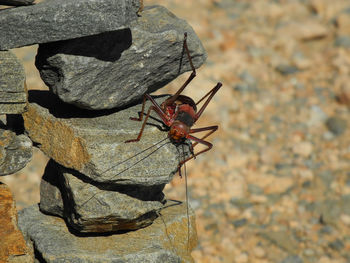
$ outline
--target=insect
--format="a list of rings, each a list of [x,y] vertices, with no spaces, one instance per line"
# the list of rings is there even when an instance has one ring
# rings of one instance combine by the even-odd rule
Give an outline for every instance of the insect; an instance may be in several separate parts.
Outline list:
[[[193,79],[196,75],[196,71],[193,64],[187,44],[187,33],[184,33],[183,49],[186,53],[191,66],[192,72],[189,77],[176,93],[167,99],[160,105],[148,94],[145,94],[143,100],[142,108],[138,118],[131,117],[130,119],[136,121],[143,121],[145,104],[146,100],[150,100],[152,104],[149,108],[145,117],[139,133],[136,139],[127,140],[125,143],[137,142],[141,139],[143,131],[152,110],[158,114],[162,121],[169,129],[168,136],[172,142],[178,144],[183,143],[187,138],[195,142],[191,147],[192,155],[179,162],[178,169],[181,178],[181,166],[188,161],[205,152],[211,149],[213,145],[209,142],[204,140],[218,129],[218,125],[192,129],[192,127],[200,117],[211,100],[216,93],[222,86],[220,82],[196,103],[189,97],[181,94],[187,86]],[[196,153],[193,152],[193,148],[199,143],[207,147]],[[207,133],[201,138],[193,136],[194,133],[202,132],[207,130]],[[203,101],[206,100],[200,109],[197,112],[197,105]]]
[[[187,180],[185,163],[193,158],[211,149],[213,145],[205,139],[218,129],[218,125],[192,129],[192,127],[200,117],[211,100],[216,93],[222,86],[220,82],[196,103],[189,97],[181,94],[187,86],[194,78],[196,75],[196,71],[193,64],[187,44],[187,33],[184,33],[183,49],[186,53],[191,66],[192,72],[189,77],[176,93],[168,98],[160,106],[149,94],[145,94],[143,99],[142,108],[138,118],[130,117],[131,120],[138,121],[142,121],[143,119],[146,100],[150,100],[152,104],[148,109],[139,133],[136,139],[127,140],[125,143],[137,142],[141,139],[145,126],[152,110],[158,114],[162,121],[169,129],[168,136],[173,143],[178,144],[184,144],[187,138],[188,139],[195,142],[189,147],[192,155],[184,158],[179,162],[178,167],[179,176],[182,177],[181,172],[181,168],[184,164],[186,190],[187,224],[187,248],[189,251],[190,226],[189,213]],[[194,154],[193,148],[198,144],[202,144],[207,147]],[[208,131],[202,138],[195,137],[191,134]],[[197,105],[205,100],[205,102],[197,112]]]

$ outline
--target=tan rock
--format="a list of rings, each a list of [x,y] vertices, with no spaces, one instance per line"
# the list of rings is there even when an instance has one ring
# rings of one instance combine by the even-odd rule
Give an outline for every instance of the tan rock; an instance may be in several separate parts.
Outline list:
[[[15,204],[10,189],[4,184],[0,184],[0,235],[1,239],[0,246],[0,262],[34,262],[33,251],[27,245],[21,232],[18,228],[17,223],[17,212]]]
[[[294,154],[297,154],[304,157],[309,157],[313,150],[313,147],[311,143],[307,141],[303,141],[294,145],[292,150]]]
[[[329,33],[329,29],[321,23],[319,21],[311,20],[305,20],[307,21],[302,21],[294,22],[294,21],[282,27],[277,30],[277,33],[285,36],[297,39],[297,40],[306,41],[318,39],[326,37]]]
[[[48,156],[64,167],[74,169],[96,181],[101,182],[128,184],[157,185],[170,182],[178,167],[180,154],[175,145],[170,143],[166,131],[160,131],[158,120],[151,120],[152,116],[147,123],[156,125],[146,125],[140,142],[124,143],[127,140],[136,138],[143,123],[130,120],[130,117],[137,116],[141,108],[140,104],[122,111],[96,112],[86,111],[61,102],[52,93],[41,91],[30,91],[30,101],[27,112],[23,114],[25,128],[31,139],[39,144],[39,148]],[[146,164],[147,170],[143,169]],[[146,108],[151,105],[147,103]],[[155,113],[154,118],[158,118]]]
[[[345,13],[342,13],[338,15],[336,19],[336,23],[338,30],[338,34],[345,35],[349,35],[350,33],[350,15]]]

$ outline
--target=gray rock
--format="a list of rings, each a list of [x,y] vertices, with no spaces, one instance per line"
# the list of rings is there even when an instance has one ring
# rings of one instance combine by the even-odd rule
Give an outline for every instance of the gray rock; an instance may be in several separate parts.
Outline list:
[[[17,6],[21,6],[30,5],[34,4],[34,0],[0,0],[0,5]]]
[[[179,19],[163,7],[154,6],[145,9],[137,20],[130,24],[130,29],[107,32],[100,35],[40,45],[36,59],[36,64],[42,78],[52,91],[64,101],[82,108],[91,109],[108,109],[127,105],[141,98],[143,94],[152,92],[162,87],[174,79],[179,75],[191,69],[186,55],[183,51],[184,32],[188,33],[188,45],[195,67],[202,65],[206,59],[206,53],[200,41],[191,27],[183,20]]]
[[[290,234],[286,231],[267,231],[260,234],[264,239],[268,240],[280,248],[291,254],[297,254],[298,250],[298,244],[296,240],[292,238]]]
[[[95,185],[84,182],[79,174],[71,170],[62,167],[50,160],[46,168],[42,186],[46,186],[41,188],[40,211],[64,217],[69,225],[80,233],[99,233],[112,232],[120,230],[134,230],[150,225],[158,215],[158,211],[163,207],[163,200],[164,196],[162,192],[164,185],[148,187],[128,186],[115,186],[99,184]]]
[[[0,51],[0,114],[19,114],[25,111],[27,103],[27,92],[25,84],[25,72],[23,66],[17,58],[12,52],[6,51]]]
[[[341,251],[343,250],[345,246],[342,240],[341,240],[337,238],[337,239],[328,243],[328,246],[332,249],[340,252]]]
[[[327,119],[326,124],[327,128],[335,135],[340,135],[344,133],[347,127],[347,123],[346,120],[335,116],[336,117],[331,117]]]
[[[79,109],[63,103],[47,91],[30,91],[29,96],[30,102],[27,112],[23,114],[25,128],[31,139],[38,144],[39,148],[48,156],[66,168],[71,168],[97,182],[106,183],[114,183],[128,185],[140,185],[147,186],[164,184],[170,182],[177,170],[182,146],[178,149],[168,138],[167,132],[161,129],[160,117],[153,112],[146,126],[140,142],[125,143],[126,140],[136,138],[143,123],[130,120],[129,117],[137,117],[142,105],[136,105],[121,111],[110,110],[106,111],[88,111]],[[166,97],[157,98],[158,103],[162,102]],[[148,102],[146,108],[150,106]]]
[[[31,160],[32,156],[32,142],[27,136],[23,135],[19,135],[17,136],[14,132],[7,130],[0,129],[0,176],[5,175],[12,174],[20,170]]]
[[[190,230],[189,243],[187,240],[187,226],[186,205],[173,204],[167,208],[162,210],[161,215],[153,224],[148,227],[134,231],[119,234],[99,236],[77,236],[69,232],[64,221],[59,218],[45,215],[40,212],[37,206],[32,206],[24,209],[19,212],[18,219],[19,229],[35,243],[36,255],[40,255],[44,262],[127,262],[194,262],[189,253],[196,245],[197,240],[196,235],[194,216],[193,212],[190,213]]]
[[[41,181],[40,186],[40,202],[39,206],[41,211],[45,213],[62,217],[64,216],[64,205],[61,193],[62,189],[62,182],[60,182],[60,178],[61,174],[57,168],[57,164],[53,160],[49,160],[45,168],[44,174]]]
[[[303,263],[304,261],[297,255],[289,255],[280,262],[282,263]]]
[[[350,36],[344,35],[339,35],[341,36],[337,36],[334,41],[334,45],[337,47],[339,47],[350,48]]]
[[[283,64],[281,64],[276,67],[276,70],[283,75],[288,75],[293,74],[298,72],[299,70],[296,66]]]
[[[140,7],[140,0],[75,0],[48,0],[35,5],[1,10],[0,21],[0,36],[7,36],[0,38],[0,50],[5,50],[18,47],[40,43],[44,43],[68,39],[97,34],[103,32],[125,28],[127,23],[137,18],[137,12]]]

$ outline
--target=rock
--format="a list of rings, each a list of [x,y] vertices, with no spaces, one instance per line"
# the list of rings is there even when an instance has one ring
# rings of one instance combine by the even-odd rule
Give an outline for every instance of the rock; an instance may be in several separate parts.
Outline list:
[[[0,234],[1,238],[0,247],[0,262],[33,262],[34,258],[32,248],[27,246],[24,238],[21,232],[18,228],[17,223],[17,212],[15,204],[10,189],[4,184],[0,183]]]
[[[344,119],[337,117],[331,117],[327,119],[326,124],[327,128],[335,135],[340,135],[344,133],[346,129],[347,125],[346,119],[345,121]]]
[[[40,202],[39,206],[41,211],[47,214],[59,216],[63,218],[64,216],[64,205],[61,193],[62,189],[62,175],[57,168],[58,164],[56,164],[53,160],[49,160],[46,166],[40,185]]]
[[[232,222],[235,228],[238,228],[243,226],[247,223],[247,219],[246,218],[242,218],[242,219],[235,220]]]
[[[316,20],[312,19],[311,19],[304,21],[290,22],[282,26],[277,30],[277,34],[281,34],[290,37],[303,41],[307,41],[325,38],[329,33],[330,31],[327,27],[322,24],[321,21]]]
[[[101,34],[94,36],[40,45],[36,59],[36,65],[40,72],[41,77],[49,88],[64,101],[82,108],[91,109],[107,109],[125,106],[142,98],[143,94],[152,92],[164,86],[182,73],[191,70],[186,54],[183,50],[184,31],[188,33],[187,41],[194,65],[198,68],[206,59],[206,53],[200,41],[191,27],[183,20],[179,19],[162,6],[147,7],[138,19],[130,24],[130,28]]]
[[[342,85],[340,92],[338,93],[336,97],[338,102],[342,104],[347,105],[350,109],[350,85]],[[350,42],[348,43],[350,44]],[[350,47],[350,45],[348,46]]]
[[[17,6],[21,6],[30,5],[34,4],[34,0],[0,0],[0,5]]]
[[[43,180],[44,184],[41,188],[41,192],[40,211],[64,217],[70,226],[80,233],[99,233],[112,232],[122,230],[134,230],[150,225],[158,215],[158,211],[164,207],[162,203],[164,196],[162,192],[164,185],[148,187],[132,186],[115,186],[98,184],[94,185],[84,181],[78,173],[60,166],[50,160],[46,168]]]
[[[317,105],[312,105],[310,108],[310,112],[308,122],[307,120],[307,125],[311,127],[321,125],[321,124],[323,125],[325,121],[326,121],[328,117],[327,115],[322,108]]]
[[[336,226],[339,224],[339,220],[345,206],[344,205],[340,200],[331,199],[327,199],[319,203],[318,201],[316,204],[316,211],[320,216],[320,222],[323,224],[332,225]]]
[[[276,70],[283,75],[286,75],[293,74],[299,71],[300,70],[296,67],[291,65],[281,64],[276,67]]]
[[[301,258],[297,255],[289,255],[280,262],[282,263],[302,263],[304,262],[302,258]]]
[[[307,3],[312,11],[315,13],[325,21],[329,21],[345,9],[348,8],[349,5],[347,1],[339,1],[329,2],[329,0],[312,0]]]
[[[76,170],[96,182],[147,186],[164,184],[170,182],[173,176],[177,171],[181,150],[171,143],[166,132],[159,129],[160,123],[158,115],[153,112],[148,120],[140,142],[125,143],[125,141],[137,137],[142,123],[130,120],[129,117],[137,117],[142,105],[134,106],[121,111],[114,110],[93,112],[79,109],[63,103],[48,91],[33,91],[28,94],[30,102],[27,112],[23,114],[25,128],[31,139],[38,144],[39,148],[48,156],[64,167]],[[162,97],[157,99],[159,103],[166,99]],[[147,103],[146,110],[151,103]]]
[[[260,234],[262,237],[271,242],[275,245],[289,253],[293,254],[297,254],[298,248],[298,244],[296,240],[292,239],[290,234],[289,234],[285,231],[268,231]]]
[[[332,249],[340,252],[341,250],[342,252],[345,246],[343,242],[341,241],[343,240],[337,239],[333,241],[328,243],[328,246]]]
[[[0,129],[0,176],[5,175],[12,174],[20,170],[31,160],[32,156],[32,142],[27,136],[23,135],[19,135],[17,136],[14,132],[7,130]]]
[[[36,44],[75,38],[97,34],[103,32],[126,28],[126,24],[137,18],[137,12],[140,6],[140,0],[121,0],[117,1],[111,0],[63,0],[59,1],[53,0],[47,0],[36,5],[9,9],[1,10],[0,22],[1,26],[0,31],[0,35],[7,36],[0,39],[0,50],[5,50],[18,47]]]
[[[194,213],[190,212],[190,237],[188,243],[187,236],[187,223],[186,208],[185,204],[170,203],[168,208],[163,209],[160,216],[153,224],[148,227],[134,231],[112,235],[94,236],[77,236],[69,232],[64,221],[59,218],[45,215],[40,212],[37,206],[33,206],[26,208],[19,212],[19,227],[35,244],[37,254],[42,256],[44,262],[85,262],[91,260],[94,262],[185,262],[194,262],[190,255],[190,251],[195,247],[197,242],[196,235]]]
[[[345,13],[341,13],[335,18],[335,22],[337,27],[337,32],[339,35],[343,35],[348,36],[350,33],[350,28],[349,30],[350,24],[350,14]]]
[[[350,48],[350,36],[342,35],[340,35],[336,37],[334,41],[334,45],[337,47],[339,47]]]
[[[311,154],[313,150],[313,146],[310,142],[306,141],[301,141],[303,142],[299,142],[295,144],[294,143],[292,150],[294,154],[297,154],[305,158],[308,158]]]
[[[25,111],[27,104],[27,91],[25,83],[25,74],[23,66],[17,58],[12,52],[6,51],[0,51],[0,114],[19,114]]]

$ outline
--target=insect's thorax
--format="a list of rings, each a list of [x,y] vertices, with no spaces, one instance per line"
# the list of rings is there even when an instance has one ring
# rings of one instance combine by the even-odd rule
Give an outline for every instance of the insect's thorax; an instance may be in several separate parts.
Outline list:
[[[184,139],[188,136],[190,131],[190,127],[194,125],[195,119],[195,111],[192,106],[191,106],[187,104],[182,104],[177,106],[174,114],[172,117],[169,133],[169,137],[175,142],[179,142]]]
[[[195,112],[193,108],[189,105],[187,104],[183,104],[179,106],[177,111],[176,112],[174,117],[174,121],[178,121],[183,123],[184,124],[189,127],[192,127],[195,121]]]

